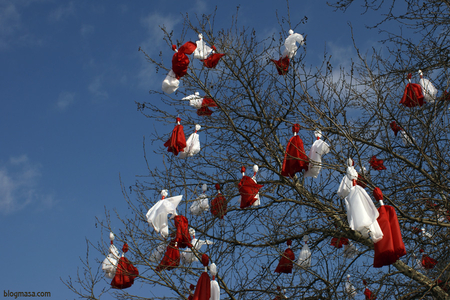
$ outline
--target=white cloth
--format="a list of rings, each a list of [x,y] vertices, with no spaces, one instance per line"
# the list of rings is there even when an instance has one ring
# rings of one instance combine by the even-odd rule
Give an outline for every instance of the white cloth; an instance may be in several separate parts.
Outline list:
[[[348,259],[352,259],[358,254],[358,250],[356,246],[350,241],[349,242],[346,246],[345,244],[344,247],[343,256]]]
[[[118,262],[118,261],[120,257],[119,251],[116,246],[112,244],[109,248],[109,253],[102,263],[102,269],[105,273],[105,276],[110,279],[114,278]]]
[[[309,158],[309,165],[308,170],[304,173],[304,177],[312,177],[317,178],[320,172],[322,166],[321,161],[322,163],[322,156],[326,154],[330,151],[330,148],[328,144],[320,139],[314,142],[311,148],[308,156]]]
[[[251,205],[254,206],[259,206],[261,202],[260,199],[260,197],[259,192],[255,195],[256,201]],[[256,179],[256,175],[254,175],[253,177],[252,175],[252,180],[256,183],[257,183]],[[239,202],[240,204],[240,201]]]
[[[199,96],[199,94],[200,93],[196,92],[194,94],[187,96],[183,98],[182,99],[182,100],[187,101],[189,101],[191,106],[197,109],[200,109],[202,106],[203,98]]]
[[[162,236],[167,237],[168,235],[168,214],[172,214],[172,216],[177,215],[176,209],[183,196],[179,195],[177,196],[171,197],[160,200],[147,212],[146,217],[149,224],[152,225],[156,232],[161,233]]]
[[[187,249],[181,253],[181,263],[184,265],[188,265],[193,263],[194,262],[198,261],[198,259],[194,254],[190,248]],[[191,239],[191,243],[196,251],[196,252],[200,252],[202,246],[214,244],[212,241],[208,240],[199,240],[195,238]]]
[[[297,261],[297,265],[302,267],[305,268],[309,268],[311,265],[311,252],[309,247],[306,242],[305,244],[300,252],[299,257]]]
[[[207,58],[210,53],[211,53],[212,49],[208,46],[206,44],[203,40],[203,38],[202,34],[199,34],[199,40],[195,42],[197,46],[194,52],[193,51],[194,58],[203,60]]]
[[[407,146],[412,144],[412,140],[411,139],[404,130],[401,130],[400,132],[403,144],[405,145],[403,146]]]
[[[211,284],[210,300],[220,300],[220,288],[218,282],[215,280],[211,280],[210,284]]]
[[[422,78],[419,81],[420,86],[422,87],[422,91],[424,96],[425,101],[430,103],[434,103],[436,99],[437,90],[434,86],[428,79]]]
[[[179,81],[176,77],[175,72],[174,74],[173,70],[170,70],[168,74],[164,80],[163,79],[162,88],[163,92],[170,94],[174,92],[178,89],[179,85]]]
[[[350,299],[353,299],[357,294],[356,289],[351,282],[347,280],[345,283],[345,292]]]
[[[189,137],[186,142],[186,147],[179,153],[179,157],[182,158],[191,157],[200,152],[201,148],[200,145],[199,134],[198,134],[194,132]]]
[[[337,194],[339,197],[343,198],[347,197],[350,192],[351,187],[352,189],[353,184],[352,180],[358,178],[358,174],[354,167],[352,166],[348,166],[347,169],[347,173],[343,178],[338,189]]]
[[[302,44],[303,46],[304,42],[303,36],[290,30],[289,33],[290,35],[286,38],[285,43],[285,49],[283,53],[283,57],[288,56],[289,58],[290,59],[295,56],[298,48],[296,44],[298,42],[301,46]]]
[[[209,210],[209,206],[208,199],[206,194],[203,193],[195,200],[194,201],[190,207],[190,210],[193,215],[200,215],[204,212]]]
[[[162,243],[157,246],[157,247],[151,254],[149,258],[150,261],[154,263],[159,264],[160,263],[167,248],[167,245],[164,243]]]
[[[364,236],[368,236],[369,231],[373,241],[375,243],[381,240],[383,236],[381,229],[377,221],[379,214],[373,202],[367,193],[363,188],[358,185],[352,187],[349,194],[345,199],[345,203],[347,210],[347,216],[349,225],[351,229],[361,232]]]

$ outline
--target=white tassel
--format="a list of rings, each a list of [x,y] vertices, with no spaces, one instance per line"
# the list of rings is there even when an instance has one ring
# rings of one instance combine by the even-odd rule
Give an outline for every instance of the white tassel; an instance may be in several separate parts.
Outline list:
[[[420,78],[419,83],[422,88],[422,90],[425,100],[430,103],[434,103],[436,99],[437,90],[434,86],[428,79],[424,78],[423,79],[423,74],[421,70],[418,71]]]

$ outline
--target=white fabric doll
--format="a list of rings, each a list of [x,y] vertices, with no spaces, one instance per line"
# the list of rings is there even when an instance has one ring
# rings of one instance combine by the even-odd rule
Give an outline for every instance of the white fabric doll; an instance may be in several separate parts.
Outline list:
[[[419,70],[418,73],[420,76],[419,84],[421,86],[425,101],[430,103],[434,103],[436,99],[437,90],[435,87],[428,79],[424,78],[423,79],[423,74],[421,70]]]
[[[350,281],[350,275],[347,275],[347,281],[345,283],[345,292],[349,298],[350,299],[354,299],[357,294],[356,289]]]
[[[182,195],[174,196],[175,197],[164,198],[168,195],[167,190],[162,190],[161,194],[163,198],[160,200],[147,212],[146,217],[149,224],[152,225],[156,232],[161,233],[162,237],[167,237],[169,232],[168,229],[168,214],[171,214],[173,217],[177,215],[176,209],[179,203],[182,199]]]
[[[200,215],[204,212],[209,210],[209,206],[208,199],[207,195],[205,194],[207,190],[207,185],[203,183],[202,188],[202,193],[197,199],[193,201],[192,205],[190,206],[190,210],[193,215]]]
[[[199,134],[196,132],[201,129],[201,126],[197,124],[196,126],[195,124],[195,132],[190,135],[186,142],[186,147],[179,153],[179,157],[182,158],[191,157],[200,152],[201,148],[200,145]]]
[[[353,185],[351,177],[355,176],[356,173],[356,177],[358,176],[357,172],[353,166],[353,161],[350,157],[347,161],[347,173],[343,178],[338,189],[337,194],[339,197],[344,198],[349,194],[350,190]]]
[[[218,283],[215,278],[215,277],[217,274],[217,268],[215,264],[213,262],[209,267],[211,275],[212,275],[211,285],[210,300],[220,300],[220,288]]]
[[[289,36],[286,38],[285,43],[285,49],[283,53],[283,57],[288,55],[289,59],[290,59],[296,55],[296,52],[298,48],[296,44],[298,42],[300,46],[304,44],[304,39],[302,35],[294,32],[293,30],[289,30]]]
[[[202,60],[206,59],[211,52],[213,50],[208,46],[206,44],[203,40],[203,35],[201,34],[198,35],[199,40],[197,41],[196,42],[197,47],[193,53],[194,57],[194,58]]]
[[[311,265],[311,252],[309,247],[307,243],[309,239],[309,235],[305,235],[303,239],[303,240],[305,243],[300,252],[297,262],[296,266],[305,268],[309,268]]]
[[[312,177],[317,178],[319,174],[322,167],[321,163],[322,161],[322,156],[326,154],[330,151],[330,147],[327,143],[320,139],[322,136],[321,130],[316,130],[315,135],[317,139],[313,144],[308,155],[309,159],[309,165],[308,170],[304,173],[304,177]]]
[[[174,92],[178,89],[180,81],[176,78],[175,72],[174,74],[173,70],[170,70],[165,79],[163,80],[162,87],[163,92],[170,94]]]
[[[109,248],[109,253],[102,263],[102,269],[105,273],[105,276],[110,279],[114,278],[118,262],[120,255],[119,251],[115,245],[113,243],[114,237],[115,239],[114,235],[111,231],[110,234],[110,238],[111,244]]]
[[[192,227],[191,229],[190,227],[189,232],[192,237],[191,243],[193,247],[196,251],[198,254],[200,251],[202,246],[206,245],[210,245],[214,244],[212,241],[208,240],[200,240],[195,238],[195,231]],[[181,253],[181,263],[184,265],[188,265],[194,262],[198,261],[198,259],[194,254],[191,249],[192,248],[187,248],[186,250]]]

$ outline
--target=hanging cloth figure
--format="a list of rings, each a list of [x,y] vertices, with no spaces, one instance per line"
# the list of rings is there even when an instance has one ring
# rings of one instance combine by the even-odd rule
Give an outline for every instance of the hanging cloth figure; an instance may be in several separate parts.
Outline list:
[[[156,266],[156,271],[159,272],[163,270],[171,270],[179,266],[180,262],[180,254],[178,244],[176,240],[172,240],[168,245],[161,261],[157,267]]]
[[[201,126],[197,124],[196,126],[195,124],[195,132],[190,135],[186,142],[186,146],[180,153],[179,151],[180,156],[178,157],[182,158],[191,157],[195,155],[200,152],[201,148],[200,145],[199,136],[200,135],[196,132],[201,129]]]
[[[187,69],[190,61],[187,56],[193,53],[196,49],[197,45],[191,41],[187,42],[177,50],[176,46],[172,44],[172,49],[175,53],[172,58],[172,68],[164,80],[162,84],[162,89],[165,93],[170,94],[174,92],[178,89],[179,85],[179,79],[187,74]]]
[[[195,199],[190,207],[190,211],[192,214],[197,216],[202,214],[204,212],[209,210],[209,207],[208,198],[206,194],[207,189],[207,185],[203,183],[202,188],[202,194],[196,199]]]
[[[215,278],[215,277],[217,274],[217,268],[215,264],[213,263],[212,263],[209,268],[212,276],[212,279],[210,283],[211,289],[211,296],[210,300],[220,300],[220,288],[218,283]]]
[[[163,198],[160,200],[147,212],[146,217],[149,224],[154,228],[156,232],[160,233],[164,237],[168,237],[168,214],[172,214],[172,217],[177,215],[176,209],[179,203],[182,199],[182,195],[180,195],[168,198],[165,198],[168,194],[167,190],[162,190],[161,194]]]
[[[206,59],[211,52],[213,50],[208,46],[207,46],[203,39],[203,35],[201,34],[198,35],[199,40],[197,41],[196,42],[196,46],[197,46],[194,52],[193,51],[194,58],[202,60]]]
[[[215,216],[221,219],[226,215],[227,211],[227,201],[223,195],[220,190],[220,185],[216,183],[215,187],[218,192],[217,196],[211,201],[211,213]]]
[[[193,228],[189,228],[189,233],[192,237],[191,243],[193,247],[194,248],[192,249],[188,249],[181,254],[181,261],[183,265],[189,265],[196,261],[198,261],[197,257],[193,254],[193,249],[198,253],[200,252],[202,246],[206,245],[210,245],[215,244],[209,240],[200,240],[195,238],[195,231]]]
[[[363,283],[365,287],[364,293],[365,297],[365,300],[374,300],[376,299],[376,295],[375,297],[372,292],[368,289],[366,280],[363,280]]]
[[[350,281],[350,275],[347,275],[347,281],[345,283],[345,290],[344,290],[349,299],[354,299],[357,294],[356,289],[352,283]]]
[[[195,291],[193,298],[195,300],[210,300],[211,294],[211,285],[210,278],[207,272],[209,260],[209,258],[206,254],[202,254],[202,263],[204,267],[204,271],[201,275],[197,283]]]
[[[380,208],[378,209],[379,215],[377,221],[383,233],[383,238],[374,244],[374,268],[379,268],[393,264],[402,256],[406,255],[406,250],[403,242],[399,224],[395,210],[392,206],[386,205],[383,204],[383,195],[381,190],[377,187],[373,191],[374,198],[380,203]]]
[[[290,246],[292,245],[292,241],[287,239],[287,243],[288,247],[284,252],[281,257],[279,262],[275,270],[276,273],[292,273],[293,265],[294,260],[295,262],[295,255],[293,251],[291,250]]]
[[[159,263],[163,257],[166,249],[167,247],[165,242],[161,243],[154,249],[149,258],[149,262],[150,261],[154,263]]]
[[[190,105],[191,106],[197,109],[197,115],[202,116],[209,116],[214,112],[208,108],[211,107],[217,107],[217,106],[216,102],[212,99],[208,97],[200,97],[198,92],[196,92],[192,95],[187,96],[183,98],[182,99],[182,100],[187,101],[189,101]]]
[[[412,76],[410,72],[407,77],[409,82],[407,85],[405,89],[404,94],[399,104],[403,104],[404,106],[409,107],[422,106],[424,103],[424,97],[422,93],[422,89],[420,85],[418,84],[411,83],[411,78]]]
[[[105,273],[105,277],[109,279],[113,279],[114,278],[119,259],[119,251],[115,245],[113,243],[114,238],[115,238],[114,234],[110,231],[110,242],[111,244],[109,248],[109,253],[102,263],[102,269]]]
[[[354,184],[345,200],[345,206],[346,204],[348,222],[351,229],[358,231],[365,237],[369,237],[369,231],[371,234],[371,238],[375,244],[383,238],[383,234],[377,220],[379,214],[371,199],[365,190],[356,184],[357,174],[353,167],[353,173],[347,174]]]
[[[341,181],[340,185],[338,189],[337,194],[340,198],[344,198],[348,196],[353,185],[352,177],[355,173],[357,177],[359,175],[358,174],[354,167],[354,163],[352,159],[350,157],[347,161],[347,167],[346,174]]]
[[[184,248],[188,247],[192,249],[191,238],[188,227],[188,221],[186,217],[181,215],[178,215],[174,217],[174,220],[176,229],[176,233],[175,240],[178,244],[179,249],[180,248]]]
[[[125,254],[128,250],[128,246],[126,242],[123,246],[122,251],[123,251],[122,256],[119,260],[116,271],[115,275],[111,283],[112,288],[119,289],[124,289],[132,286],[134,282],[135,277],[139,276],[139,273],[136,267],[134,267],[128,259],[124,257]]]
[[[284,159],[282,168],[281,175],[287,177],[294,177],[297,172],[301,172],[303,170],[307,171],[309,161],[308,156],[305,154],[303,142],[299,136],[297,135],[300,129],[300,125],[295,123],[292,127],[292,131],[294,135],[289,141],[287,145]]]
[[[310,236],[306,235],[302,238],[305,243],[301,251],[300,250],[299,258],[298,258],[296,266],[307,269],[311,266],[311,252],[309,247],[307,243],[309,239],[309,237]]]
[[[186,148],[186,142],[185,135],[183,130],[183,126],[180,123],[181,120],[178,116],[176,119],[177,125],[175,126],[169,139],[164,145],[167,149],[168,152],[172,152],[175,156],[177,156],[179,152]]]
[[[281,57],[277,60],[271,59],[274,63],[277,69],[279,75],[284,75],[288,73],[290,60],[295,56],[298,48],[297,45],[298,42],[300,46],[304,44],[304,40],[302,35],[296,33],[295,34],[293,30],[289,30],[289,35],[285,41],[285,48]]]
[[[205,59],[203,61],[204,66],[208,68],[215,68],[217,65],[219,61],[225,54],[217,53],[216,54],[217,50],[215,46],[210,47],[212,48],[211,54]]]
[[[245,175],[246,168],[245,167],[241,167],[242,178],[239,183],[238,186],[239,191],[240,195],[240,199],[239,200],[241,209],[252,206],[258,199],[255,197],[258,195],[259,191],[263,186],[264,185],[259,185],[250,177]]]
[[[309,159],[309,163],[308,170],[304,173],[304,177],[312,177],[317,178],[319,174],[322,167],[322,156],[326,154],[330,151],[330,147],[327,143],[320,139],[322,137],[322,133],[320,130],[316,130],[314,133],[317,139],[313,144],[308,155]]]
[[[429,103],[434,103],[436,99],[437,90],[435,87],[428,79],[424,78],[423,79],[423,74],[421,70],[419,70],[418,73],[420,77],[419,83],[422,89],[422,91],[424,96],[424,100]]]
[[[348,242],[345,246],[344,244],[344,249],[343,254],[344,258],[348,259],[352,259],[358,254],[358,250],[356,246],[350,241],[348,241]]]

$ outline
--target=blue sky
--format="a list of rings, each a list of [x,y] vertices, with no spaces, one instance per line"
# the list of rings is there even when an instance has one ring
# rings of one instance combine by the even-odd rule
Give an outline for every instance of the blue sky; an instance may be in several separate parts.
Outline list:
[[[103,220],[105,209],[123,211],[127,210],[119,182],[119,173],[125,186],[134,184],[137,175],[147,174],[142,148],[143,136],[149,136],[154,127],[158,125],[138,112],[134,102],[159,101],[147,91],[159,88],[166,74],[155,72],[137,49],[140,45],[148,54],[166,53],[168,62],[172,52],[162,40],[162,34],[158,26],[163,24],[177,34],[181,32],[182,21],[180,13],[210,13],[218,6],[216,29],[227,26],[240,3],[240,25],[254,27],[259,38],[280,30],[275,13],[286,16],[286,6],[284,1],[203,1],[112,1],[0,0],[0,115],[0,225],[2,232],[2,259],[1,292],[6,291],[50,291],[53,299],[72,299],[76,297],[61,283],[60,278],[74,277],[86,250],[85,238],[95,241],[102,239],[100,229],[96,227],[96,216]],[[377,45],[375,31],[368,36],[363,25],[371,16],[360,16],[360,10],[355,8],[345,14],[335,13],[322,1],[292,1],[290,16],[294,24],[307,15],[308,23],[297,28],[296,32],[307,34],[307,50],[312,64],[320,64],[326,45],[335,63],[349,66],[353,51],[347,22],[351,20],[363,49]],[[102,256],[94,252],[93,257],[103,260]],[[195,41],[198,37],[192,33],[191,40]],[[155,146],[147,145],[148,153]]]

